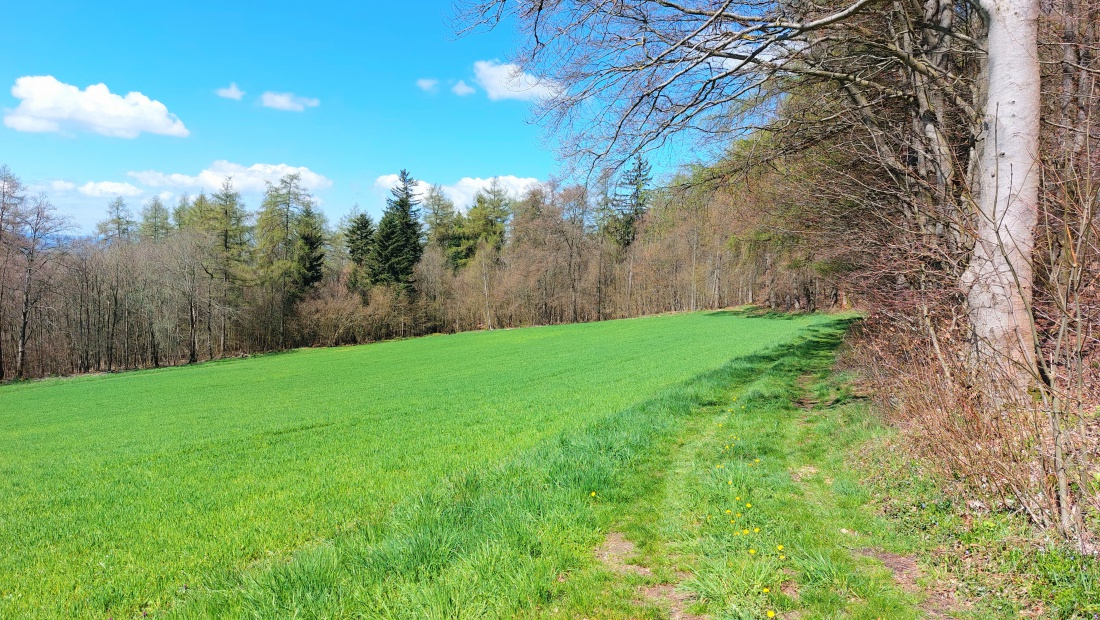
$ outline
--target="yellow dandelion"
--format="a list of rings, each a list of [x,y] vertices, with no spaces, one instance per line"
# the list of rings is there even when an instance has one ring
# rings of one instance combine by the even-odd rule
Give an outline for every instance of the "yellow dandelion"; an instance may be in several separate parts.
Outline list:
[[[758,528],[754,528],[754,533],[758,533],[760,532],[760,528],[756,527]]]
[[[751,508],[752,506],[752,504],[750,503],[746,503],[746,508]]]
[[[742,513],[738,512],[737,514],[736,512],[736,517],[741,517],[742,515]]]
[[[732,514],[732,510],[727,509],[725,512],[727,514]]]
[[[747,535],[749,534],[749,530],[748,529],[744,529],[743,531],[742,529],[742,534]]]
[[[777,550],[781,551],[784,550],[784,546],[782,545],[777,545]]]
[[[729,480],[728,483],[728,485],[732,485],[732,480]]]
[[[774,611],[770,610],[768,611],[767,612],[767,617],[772,618],[774,618],[776,614]]]
[[[740,495],[739,497],[738,495],[735,499],[735,501],[740,501],[741,499]]]
[[[768,593],[770,592],[770,588],[766,587],[765,587],[762,589],[763,593]]]
[[[756,554],[756,550],[754,549],[750,549],[749,551],[750,555],[754,555]]]
[[[592,497],[594,497],[598,494],[594,491],[592,491],[591,494]]]
[[[758,463],[760,462],[760,459],[754,459],[756,460],[753,462]]]
[[[785,560],[786,558],[786,556],[784,555],[780,555],[779,558],[781,560]]]

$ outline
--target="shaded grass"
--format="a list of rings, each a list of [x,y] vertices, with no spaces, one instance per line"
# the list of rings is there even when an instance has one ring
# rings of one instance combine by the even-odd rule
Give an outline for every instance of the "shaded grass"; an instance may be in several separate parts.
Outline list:
[[[1080,553],[1059,540],[1046,539],[1029,525],[1023,515],[970,509],[918,460],[913,459],[910,450],[898,444],[897,438],[886,437],[868,446],[867,452],[853,459],[853,465],[865,467],[875,506],[909,536],[929,570],[951,581],[960,594],[974,603],[959,617],[979,619],[1032,617],[1091,620],[1100,616],[1100,558]]]
[[[633,463],[635,451],[576,436],[577,446],[561,445],[558,469],[527,470],[513,458],[570,429],[583,428],[668,390],[735,357],[791,341],[803,327],[832,321],[820,316],[781,321],[695,314],[581,325],[463,334],[336,349],[313,350],[191,367],[40,382],[0,387],[0,536],[6,543],[0,558],[0,617],[122,617],[165,609],[178,599],[203,598],[192,609],[228,609],[278,615],[287,609],[326,609],[339,616],[363,605],[397,617],[411,609],[464,609],[492,604],[476,589],[414,587],[425,574],[442,583],[466,583],[470,575],[497,566],[523,595],[503,598],[497,611],[546,596],[531,585],[566,561],[543,554],[512,568],[501,557],[511,543],[503,525],[534,514],[547,519],[535,540],[565,539],[576,554],[594,525],[543,501],[546,471],[574,484],[585,483],[615,502],[615,464]],[[529,483],[502,499],[489,501],[482,466],[510,462],[492,478]],[[478,514],[492,542],[474,547],[448,520]],[[571,463],[591,451],[607,461],[574,481]],[[625,445],[654,446],[662,424],[655,421],[644,437],[620,436]],[[400,577],[372,586],[348,565],[373,576],[391,565]],[[412,518],[435,520],[443,538],[425,537]],[[449,497],[461,507],[435,515],[425,506]],[[481,472],[450,479],[444,491],[425,491],[461,471]],[[383,524],[395,508],[408,518]],[[404,499],[425,492],[420,505]]]

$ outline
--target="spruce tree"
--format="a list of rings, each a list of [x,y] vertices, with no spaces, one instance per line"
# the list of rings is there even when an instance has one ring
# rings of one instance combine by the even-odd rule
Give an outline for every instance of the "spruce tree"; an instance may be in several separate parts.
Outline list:
[[[413,272],[423,253],[422,229],[419,219],[418,201],[414,189],[416,181],[405,169],[399,173],[398,185],[391,191],[392,197],[387,200],[387,207],[380,221],[369,257],[370,279],[374,284],[395,285],[407,293],[411,291],[414,279]]]
[[[295,244],[293,257],[296,289],[296,295],[301,295],[311,286],[321,281],[323,274],[326,241],[323,222],[321,216],[313,209],[312,204],[307,202],[296,217],[295,228]]]
[[[345,235],[349,259],[358,267],[364,267],[368,261],[374,241],[376,230],[372,218],[364,213],[358,213],[349,220]]]
[[[613,212],[606,222],[605,231],[622,249],[632,244],[637,234],[638,226],[648,210],[650,194],[649,185],[652,179],[650,165],[638,154],[631,166],[624,174],[619,185],[619,191],[612,200]]]

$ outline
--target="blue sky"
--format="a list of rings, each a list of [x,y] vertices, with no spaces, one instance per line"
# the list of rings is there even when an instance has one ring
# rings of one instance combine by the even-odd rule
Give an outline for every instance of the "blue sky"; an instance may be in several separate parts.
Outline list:
[[[487,178],[503,175],[518,189],[531,179],[546,179],[556,168],[540,127],[529,124],[532,97],[547,84],[514,79],[504,64],[516,42],[508,28],[457,39],[449,23],[453,8],[448,0],[407,0],[400,2],[293,2],[237,3],[194,1],[183,3],[113,2],[14,2],[5,7],[6,26],[0,32],[0,160],[35,190],[43,190],[86,231],[102,215],[105,204],[120,192],[135,209],[154,194],[194,193],[228,170],[246,190],[290,167],[303,167],[326,214],[334,223],[355,203],[376,216],[383,207],[385,176],[407,167],[417,178],[444,185],[461,204]],[[258,207],[258,193],[245,191],[250,208]]]

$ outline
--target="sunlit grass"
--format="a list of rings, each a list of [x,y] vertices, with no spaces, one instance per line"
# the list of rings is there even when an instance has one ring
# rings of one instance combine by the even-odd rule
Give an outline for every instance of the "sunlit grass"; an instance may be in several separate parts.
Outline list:
[[[395,506],[420,506],[408,498],[433,493],[443,477],[510,459],[562,433],[588,427],[739,357],[786,342],[808,325],[829,320],[818,316],[788,320],[755,319],[712,313],[436,337],[348,348],[311,350],[183,368],[39,382],[0,388],[0,538],[0,617],[125,617],[163,609],[200,591],[205,602],[222,600],[206,590],[233,583],[243,595],[222,602],[234,609],[265,608],[247,597],[279,592],[296,601],[287,608],[320,608],[316,584],[332,579],[330,590],[347,586],[349,561],[360,570],[397,570],[406,561],[413,576],[454,550],[434,539],[392,538],[376,549],[369,537],[381,536]],[[446,609],[459,596],[484,605],[477,592],[424,589],[399,580],[409,591],[345,598],[343,602],[397,600],[406,608]],[[491,566],[501,562],[493,546],[477,549],[469,561]],[[579,525],[569,517],[559,533],[567,540]],[[618,475],[613,457],[600,469],[609,480]],[[278,563],[293,557],[292,567],[280,572]]]

